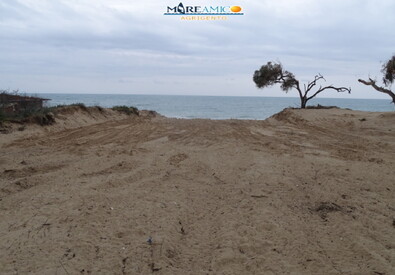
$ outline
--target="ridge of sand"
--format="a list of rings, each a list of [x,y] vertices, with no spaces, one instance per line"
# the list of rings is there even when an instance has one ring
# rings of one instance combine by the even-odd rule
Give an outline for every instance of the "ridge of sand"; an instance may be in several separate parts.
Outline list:
[[[103,118],[81,127],[67,126],[63,129],[51,126],[39,134],[17,133],[1,135],[0,176],[0,271],[8,274],[238,274],[395,274],[395,170],[395,113],[370,113],[338,109],[316,110],[294,110],[288,109],[264,121],[215,120],[125,117],[121,119]],[[145,242],[151,235],[153,244]],[[71,119],[81,119],[80,113]]]
[[[116,111],[109,108],[96,107],[88,107],[76,105],[70,105],[62,107],[57,107],[55,114],[51,113],[51,117],[52,115],[56,122],[50,125],[42,126],[34,122],[12,123],[7,123],[4,125],[0,125],[0,134],[5,131],[6,135],[0,135],[0,146],[12,140],[25,137],[30,138],[35,138],[39,136],[64,130],[69,130],[106,122],[111,121],[115,121],[127,119],[132,119],[136,117],[135,115],[128,115],[122,112]],[[144,110],[140,110],[139,113],[140,118],[148,118],[158,116],[162,116],[153,111]]]

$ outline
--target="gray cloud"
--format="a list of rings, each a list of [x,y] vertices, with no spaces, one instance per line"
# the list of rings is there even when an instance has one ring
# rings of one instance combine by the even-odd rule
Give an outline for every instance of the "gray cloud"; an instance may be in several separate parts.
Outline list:
[[[241,3],[245,16],[230,17],[227,21],[185,22],[176,17],[163,15],[167,5],[178,5],[175,1],[148,0],[142,4],[131,0],[95,1],[3,0],[0,4],[0,60],[0,88],[19,88],[35,92],[114,92],[204,94],[259,95],[279,95],[279,90],[258,91],[254,86],[251,79],[252,72],[270,60],[277,60],[303,80],[308,80],[320,71],[332,83],[352,86],[356,97],[381,96],[356,83],[356,78],[379,74],[380,62],[389,58],[394,52],[395,39],[391,32],[395,22],[392,12],[395,8],[393,1],[354,0],[344,1],[283,0],[271,1],[246,0]],[[229,1],[182,1],[194,5],[228,5]]]

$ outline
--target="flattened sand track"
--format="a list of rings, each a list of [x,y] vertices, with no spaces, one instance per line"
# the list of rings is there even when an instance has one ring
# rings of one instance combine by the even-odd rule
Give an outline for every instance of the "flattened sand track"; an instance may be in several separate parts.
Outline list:
[[[221,121],[119,116],[116,120],[114,113],[92,114],[76,111],[66,119],[53,126],[0,135],[0,274],[280,274],[395,274],[395,113],[370,113],[336,109],[323,110],[286,110],[265,121],[225,120]],[[152,245],[146,242],[151,235]]]

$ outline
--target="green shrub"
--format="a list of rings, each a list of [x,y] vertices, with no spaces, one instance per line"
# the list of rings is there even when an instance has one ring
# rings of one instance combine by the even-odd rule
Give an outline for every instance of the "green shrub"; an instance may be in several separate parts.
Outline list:
[[[94,106],[99,112],[103,112],[104,110],[104,108],[100,106],[96,105],[97,106]]]
[[[111,108],[113,109],[112,110],[127,114],[128,115],[133,115],[131,114],[138,115],[139,115],[139,112],[137,108],[136,107],[120,106],[115,106]]]
[[[0,122],[3,121],[8,121],[16,123],[33,122],[43,126],[44,125],[50,125],[54,123],[55,121],[55,117],[54,113],[56,112],[56,107],[42,107],[44,108],[36,109],[22,110],[18,113],[10,114],[7,115],[0,111]]]
[[[0,110],[0,123],[6,120],[6,117],[1,109]]]
[[[55,123],[55,116],[51,113],[44,113],[40,114],[35,114],[32,118],[36,123],[42,126],[51,125],[54,123]]]

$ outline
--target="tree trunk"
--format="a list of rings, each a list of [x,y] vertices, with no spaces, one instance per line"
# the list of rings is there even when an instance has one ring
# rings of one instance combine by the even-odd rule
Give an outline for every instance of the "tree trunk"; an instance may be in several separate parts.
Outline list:
[[[307,99],[308,98],[304,97],[299,98],[301,99],[301,108],[304,109],[306,108],[307,100]]]

